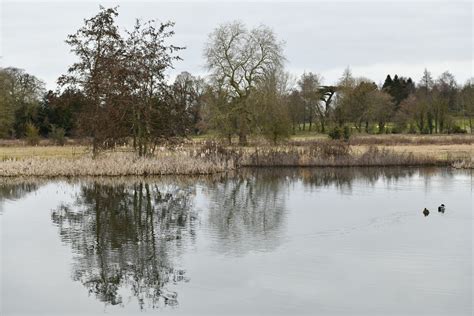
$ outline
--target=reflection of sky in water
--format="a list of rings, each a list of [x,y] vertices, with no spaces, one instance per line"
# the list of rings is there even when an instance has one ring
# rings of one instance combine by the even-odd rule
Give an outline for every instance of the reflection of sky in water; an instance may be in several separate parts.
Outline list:
[[[161,289],[159,306],[161,314],[242,314],[263,313],[270,314],[333,313],[348,314],[472,314],[472,176],[470,172],[444,169],[430,169],[403,171],[395,169],[318,169],[283,169],[265,170],[243,170],[239,175],[180,180],[165,178],[144,180],[154,188],[152,196],[175,189],[187,192],[188,203],[181,202],[162,208],[154,201],[154,214],[166,214],[150,224],[134,225],[121,218],[114,224],[113,210],[123,208],[122,214],[133,214],[133,189],[139,182],[109,180],[96,192],[108,199],[115,198],[109,213],[100,221],[105,230],[102,241],[95,244],[94,228],[95,204],[99,200],[92,195],[84,200],[84,183],[93,189],[91,182],[63,181],[0,184],[2,255],[2,312],[34,313],[38,312],[67,314],[72,311],[86,314],[123,312],[141,314],[139,301],[133,294],[133,280],[164,275],[163,279],[143,284],[142,293],[152,293],[154,287]],[[88,290],[78,276],[100,275],[96,267],[101,253],[94,246],[107,247],[106,273],[114,269],[124,276],[117,293],[122,299],[115,307]],[[74,233],[67,229],[61,234],[55,213],[62,206],[67,206],[84,217],[77,218]],[[163,297],[177,293],[177,304],[165,304]],[[160,266],[159,275],[135,264],[150,263],[149,268]],[[142,238],[155,231],[153,247]],[[446,214],[439,214],[435,208],[442,203],[447,205]],[[152,305],[145,298],[144,312],[153,312]],[[427,218],[420,213],[425,206],[432,212]],[[138,233],[142,234],[141,244],[133,239]],[[73,222],[65,221],[62,228],[69,228]],[[179,219],[179,214],[186,216],[187,220]]]

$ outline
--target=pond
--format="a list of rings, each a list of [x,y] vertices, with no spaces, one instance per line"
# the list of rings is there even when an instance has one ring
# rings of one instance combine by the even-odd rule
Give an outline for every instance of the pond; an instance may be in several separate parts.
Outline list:
[[[301,314],[340,315],[471,315],[473,293],[472,250],[473,224],[472,209],[473,174],[469,171],[435,168],[425,169],[390,169],[325,168],[321,169],[246,169],[233,174],[193,177],[78,179],[71,180],[0,179],[1,269],[1,314],[90,315],[115,314],[240,315],[297,315]],[[440,203],[447,205],[444,213],[438,212]],[[422,212],[425,207],[431,211],[427,217]]]

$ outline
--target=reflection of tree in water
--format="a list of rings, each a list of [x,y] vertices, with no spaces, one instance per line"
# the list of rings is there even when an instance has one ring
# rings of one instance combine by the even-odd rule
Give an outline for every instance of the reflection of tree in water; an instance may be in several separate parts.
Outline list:
[[[284,190],[287,184],[284,177],[274,170],[260,169],[259,170],[243,171],[234,176],[221,178],[222,180],[208,185],[210,202],[209,217],[210,225],[219,233],[219,241],[224,250],[236,253],[242,253],[249,250],[268,249],[276,247],[281,237],[281,227],[284,216],[286,192]]]
[[[195,215],[190,211],[192,191],[174,186],[162,187],[141,183],[130,185],[105,185],[95,182],[82,185],[76,201],[73,205],[63,205],[52,213],[52,220],[59,228],[61,239],[72,247],[75,257],[73,267],[73,279],[80,282],[101,301],[114,305],[123,303],[122,295],[127,288],[138,301],[141,308],[177,305],[177,293],[167,290],[165,284],[185,280],[185,270],[174,268],[171,258],[186,239],[195,239]]]
[[[233,176],[223,176],[220,181],[215,181],[208,185],[210,202],[209,219],[211,227],[218,235],[220,251],[236,253],[244,253],[250,250],[268,250],[277,246],[282,236],[282,223],[286,209],[285,200],[287,196],[286,189],[293,183],[301,181],[304,187],[315,188],[333,186],[342,192],[352,189],[354,181],[361,181],[368,185],[374,185],[378,181],[382,180],[387,183],[396,182],[403,178],[410,177],[417,173],[424,177],[430,177],[440,169],[422,169],[406,168],[304,168],[244,169],[239,171]]]

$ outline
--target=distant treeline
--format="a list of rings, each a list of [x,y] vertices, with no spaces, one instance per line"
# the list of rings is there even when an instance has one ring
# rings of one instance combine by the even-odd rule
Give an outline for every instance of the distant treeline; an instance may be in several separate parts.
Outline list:
[[[117,8],[101,8],[97,15],[84,21],[84,25],[65,40],[78,59],[58,81],[58,88],[54,91],[45,91],[44,82],[18,68],[0,68],[0,138],[26,138],[33,144],[41,137],[49,137],[62,144],[65,137],[89,138],[95,152],[123,143],[131,143],[140,155],[146,155],[162,142],[211,131],[231,142],[234,135],[238,136],[239,144],[246,145],[248,135],[260,134],[275,142],[299,131],[311,131],[330,134],[334,139],[355,131],[369,133],[472,133],[472,118],[474,114],[474,79],[460,85],[448,70],[435,79],[427,69],[418,83],[407,77],[387,75],[382,87],[367,78],[355,78],[348,67],[334,85],[324,85],[319,74],[308,72],[294,80],[284,69],[283,45],[271,29],[265,26],[249,29],[241,23],[235,22],[220,25],[210,35],[203,51],[209,73],[204,79],[185,72],[179,74],[172,84],[167,81],[167,73],[180,58],[177,53],[184,47],[169,44],[174,34],[172,22],[162,23],[137,21],[131,30],[120,31],[116,23]],[[459,124],[459,118],[468,124]]]

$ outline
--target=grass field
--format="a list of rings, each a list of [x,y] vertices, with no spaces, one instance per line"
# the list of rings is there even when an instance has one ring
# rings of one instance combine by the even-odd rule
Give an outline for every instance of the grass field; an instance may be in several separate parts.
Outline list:
[[[89,151],[87,146],[10,146],[6,147],[0,147],[0,160],[15,159],[22,159],[35,157],[44,158],[74,158],[82,156],[88,153]]]

